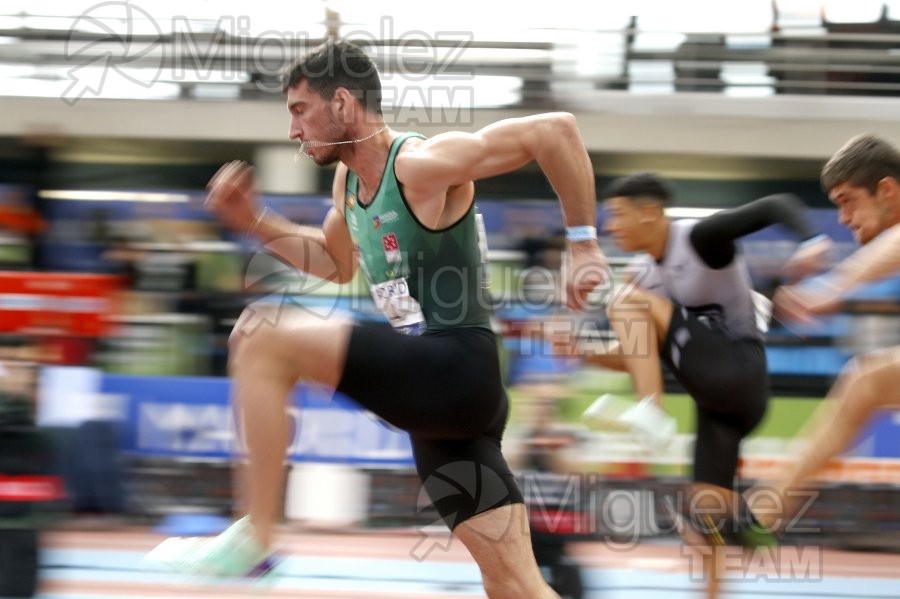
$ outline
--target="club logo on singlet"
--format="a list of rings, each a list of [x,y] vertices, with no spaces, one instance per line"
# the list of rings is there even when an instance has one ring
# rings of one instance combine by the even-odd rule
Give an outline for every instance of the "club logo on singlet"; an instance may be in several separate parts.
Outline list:
[[[395,210],[390,210],[382,214],[373,216],[372,218],[373,226],[376,230],[380,228],[382,224],[388,224],[396,221],[399,219],[399,215]]]
[[[356,204],[356,195],[352,192],[349,191],[346,193],[345,204],[348,209],[353,210]]]
[[[390,234],[382,236],[382,242],[385,254],[386,261],[390,263],[401,262],[402,260],[399,243],[396,234],[390,232]]]

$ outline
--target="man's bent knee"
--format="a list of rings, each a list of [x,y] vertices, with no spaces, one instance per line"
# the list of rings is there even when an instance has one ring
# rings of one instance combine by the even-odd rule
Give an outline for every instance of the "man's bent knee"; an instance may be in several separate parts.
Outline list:
[[[272,347],[271,339],[279,322],[281,310],[274,306],[253,306],[245,309],[238,319],[228,338],[229,358],[229,363],[233,365],[243,361],[247,355],[259,355],[260,352],[264,352],[266,347]]]

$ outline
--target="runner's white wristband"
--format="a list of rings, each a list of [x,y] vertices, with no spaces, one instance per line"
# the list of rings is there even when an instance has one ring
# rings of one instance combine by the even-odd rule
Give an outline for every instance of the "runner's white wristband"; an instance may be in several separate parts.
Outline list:
[[[597,230],[595,226],[572,226],[570,227],[566,227],[566,239],[571,242],[576,242],[592,240],[597,240]]]

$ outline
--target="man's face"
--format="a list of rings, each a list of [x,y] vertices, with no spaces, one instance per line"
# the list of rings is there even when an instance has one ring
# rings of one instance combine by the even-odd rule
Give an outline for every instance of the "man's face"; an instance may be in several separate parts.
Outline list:
[[[336,142],[345,141],[345,129],[337,119],[333,110],[332,102],[323,98],[316,92],[309,89],[307,81],[303,80],[296,86],[287,90],[287,106],[290,116],[290,126],[289,135],[290,139],[305,142]],[[320,166],[330,165],[339,160],[340,145],[329,145],[316,147],[312,143],[305,152]]]
[[[604,203],[605,216],[603,230],[611,236],[618,247],[624,251],[629,252],[639,251],[645,249],[646,228],[641,220],[646,218],[645,212],[648,207],[627,197],[621,196],[607,199]]]
[[[832,188],[829,192],[829,198],[837,206],[839,213],[839,222],[850,229],[858,243],[865,244],[873,239],[890,225],[880,184],[874,195],[867,188],[854,186],[849,183],[841,183]]]

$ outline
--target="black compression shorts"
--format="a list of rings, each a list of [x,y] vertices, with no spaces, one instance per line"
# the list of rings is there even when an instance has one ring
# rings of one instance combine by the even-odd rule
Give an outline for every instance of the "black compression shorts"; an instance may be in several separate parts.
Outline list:
[[[451,529],[473,516],[500,506],[524,501],[501,451],[501,442],[508,414],[508,401],[502,381],[496,336],[484,328],[459,328],[416,337],[404,335],[381,323],[361,323],[353,326],[343,373],[337,389],[392,425],[409,432],[418,473],[436,509]]]
[[[732,489],[738,463],[741,440],[757,426],[765,414],[769,395],[769,380],[766,357],[762,342],[756,339],[731,337],[712,321],[692,312],[677,304],[673,304],[673,313],[666,338],[661,349],[661,357],[678,381],[696,402],[697,424],[694,459],[694,480]]]

